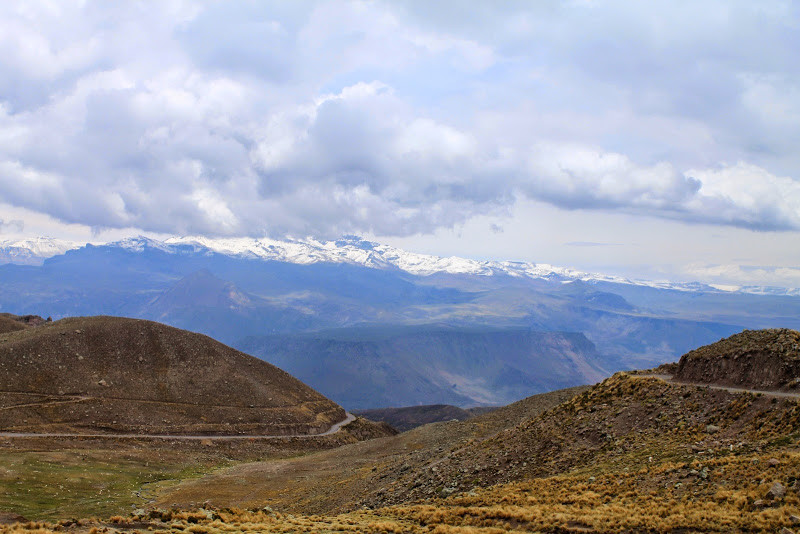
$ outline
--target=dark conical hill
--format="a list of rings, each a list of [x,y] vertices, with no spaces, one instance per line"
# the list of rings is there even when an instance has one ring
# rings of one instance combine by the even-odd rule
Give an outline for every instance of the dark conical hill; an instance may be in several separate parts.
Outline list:
[[[675,378],[682,381],[702,383],[709,383],[763,390],[795,388],[800,382],[800,332],[789,329],[765,329],[763,330],[748,330],[694,350],[681,357]]]
[[[345,413],[342,408],[278,368],[219,343],[208,337],[149,321],[111,317],[67,318],[57,322],[0,335],[0,386],[4,406],[16,406],[0,411],[0,428],[5,431],[82,430],[147,433],[252,434],[264,435],[317,433],[344,419]]]

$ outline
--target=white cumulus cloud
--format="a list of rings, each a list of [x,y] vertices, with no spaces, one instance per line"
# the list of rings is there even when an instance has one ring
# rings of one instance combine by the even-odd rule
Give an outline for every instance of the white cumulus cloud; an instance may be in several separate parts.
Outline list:
[[[800,230],[798,89],[799,85],[797,7],[792,3],[648,4],[570,2],[561,4],[490,3],[468,9],[448,2],[401,4],[381,1],[164,3],[50,2],[31,0],[0,5],[0,203],[95,228],[138,228],[152,232],[220,235],[309,234],[328,238],[347,231],[402,236],[434,232],[483,215],[509,213],[518,197],[527,197],[567,209],[612,211],[765,230]]]

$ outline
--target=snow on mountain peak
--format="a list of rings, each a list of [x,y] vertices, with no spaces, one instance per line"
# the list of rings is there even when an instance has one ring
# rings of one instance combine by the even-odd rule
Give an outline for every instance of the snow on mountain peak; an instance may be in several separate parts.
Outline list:
[[[62,240],[49,237],[36,237],[19,240],[6,240],[0,241],[0,264],[12,263],[16,264],[33,265],[39,265],[47,258],[63,254],[70,250],[77,249],[85,244],[72,241]]]
[[[508,276],[518,278],[544,279],[563,282],[582,281],[592,283],[604,282],[685,291],[724,292],[740,292],[760,294],[800,296],[800,289],[748,286],[741,287],[658,281],[630,280],[622,277],[589,273],[545,264],[508,261],[482,261],[452,256],[446,257],[410,252],[387,245],[369,241],[357,236],[346,235],[335,241],[319,241],[311,238],[278,240],[267,238],[212,238],[197,236],[171,237],[163,241],[142,236],[127,238],[104,245],[141,253],[147,250],[156,250],[171,254],[218,254],[246,259],[266,261],[278,261],[305,265],[324,262],[357,265],[378,269],[399,270],[418,276],[441,274],[484,276]],[[0,241],[0,263],[41,264],[44,259],[83,247],[82,243],[45,238],[35,238],[17,241]]]

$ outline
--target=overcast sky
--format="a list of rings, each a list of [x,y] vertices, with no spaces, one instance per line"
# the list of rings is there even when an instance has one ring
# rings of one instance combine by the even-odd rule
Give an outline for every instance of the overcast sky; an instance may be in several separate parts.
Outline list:
[[[301,237],[333,238],[355,233],[416,251],[479,258],[527,260],[639,277],[800,286],[800,4],[793,2],[436,1],[402,2],[114,2],[28,0],[0,3],[0,240],[44,234],[65,238],[107,240],[130,234]]]

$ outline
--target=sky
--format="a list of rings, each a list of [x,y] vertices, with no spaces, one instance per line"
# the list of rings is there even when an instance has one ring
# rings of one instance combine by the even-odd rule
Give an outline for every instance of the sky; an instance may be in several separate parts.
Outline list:
[[[27,0],[0,2],[0,240],[44,235],[86,241],[108,241],[130,235],[264,236],[331,239],[350,233],[417,252],[485,259],[532,261],[638,278],[800,287],[800,2],[675,1],[654,2],[554,1],[457,2],[453,1],[133,2]]]

